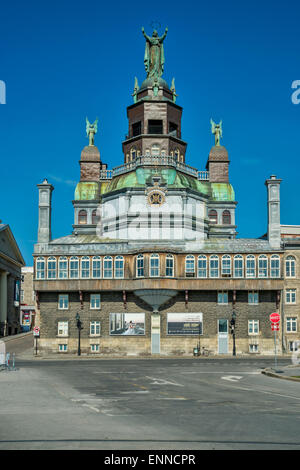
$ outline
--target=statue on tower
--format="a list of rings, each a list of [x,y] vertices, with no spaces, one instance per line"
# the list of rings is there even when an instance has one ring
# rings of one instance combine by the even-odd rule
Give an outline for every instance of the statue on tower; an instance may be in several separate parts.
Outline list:
[[[89,146],[94,146],[94,137],[97,132],[97,129],[98,117],[93,124],[90,123],[87,117],[86,118],[86,130],[87,136],[89,139]]]
[[[219,124],[216,124],[211,118],[210,122],[211,124],[211,128],[212,134],[216,135],[215,136],[215,146],[220,146],[220,140],[222,137],[222,119]]]
[[[145,68],[147,73],[147,78],[158,78],[162,76],[164,69],[164,61],[165,63],[163,42],[168,32],[168,28],[166,28],[164,33],[160,38],[156,29],[153,32],[151,37],[146,34],[142,26],[142,32],[146,40],[145,52],[144,59]]]

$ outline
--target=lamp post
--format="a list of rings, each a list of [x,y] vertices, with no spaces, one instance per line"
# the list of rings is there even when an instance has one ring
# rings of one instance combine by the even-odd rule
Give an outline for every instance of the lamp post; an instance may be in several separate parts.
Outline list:
[[[231,333],[233,337],[233,356],[236,356],[236,352],[235,337],[235,332],[236,318],[236,314],[234,310],[233,309],[232,315],[231,322],[230,320],[231,329]]]
[[[76,317],[78,332],[78,356],[82,355],[81,354],[80,343],[80,333],[83,328],[82,327],[82,321],[81,323],[79,312],[78,314],[77,312]]]

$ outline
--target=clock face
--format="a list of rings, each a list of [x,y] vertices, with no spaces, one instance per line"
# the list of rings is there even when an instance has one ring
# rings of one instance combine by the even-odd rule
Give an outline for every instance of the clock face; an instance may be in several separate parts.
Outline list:
[[[163,192],[158,190],[154,190],[148,193],[148,203],[153,206],[158,206],[162,205],[165,201],[165,196]]]

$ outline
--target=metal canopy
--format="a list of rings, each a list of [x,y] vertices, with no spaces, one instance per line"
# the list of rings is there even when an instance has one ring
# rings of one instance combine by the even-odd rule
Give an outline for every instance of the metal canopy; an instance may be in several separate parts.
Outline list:
[[[161,306],[173,297],[178,294],[178,290],[164,289],[140,289],[134,291],[134,294],[140,298],[150,306],[151,306],[154,312],[157,312]]]

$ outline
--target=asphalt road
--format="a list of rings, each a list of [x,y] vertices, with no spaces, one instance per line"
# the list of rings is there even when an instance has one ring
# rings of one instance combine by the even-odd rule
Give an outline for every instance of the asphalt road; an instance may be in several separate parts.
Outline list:
[[[17,371],[0,372],[0,449],[104,449],[109,451],[125,449],[187,449],[191,450],[232,449],[300,449],[300,383],[276,379],[261,374],[262,369],[273,365],[273,359],[241,359],[237,358],[215,359],[138,359],[90,360],[83,358],[76,360],[48,360],[26,359],[21,354],[16,358]],[[278,361],[278,367],[290,364],[289,358]]]

